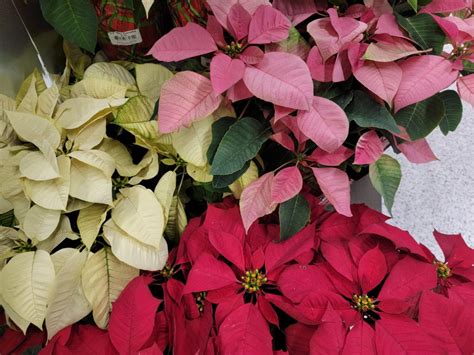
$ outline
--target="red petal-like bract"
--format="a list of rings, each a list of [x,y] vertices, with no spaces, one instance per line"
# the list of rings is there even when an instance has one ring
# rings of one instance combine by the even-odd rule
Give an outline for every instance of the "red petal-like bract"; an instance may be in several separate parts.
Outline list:
[[[474,312],[472,308],[466,308],[464,304],[447,298],[442,295],[436,294],[430,291],[425,291],[421,297],[419,309],[419,322],[421,327],[429,334],[438,339],[442,339],[443,347],[446,352],[453,353],[471,354],[474,353],[474,343],[472,337],[474,333]]]
[[[311,155],[306,158],[308,160],[313,161],[319,164],[329,166],[338,166],[350,158],[355,153],[350,149],[344,146],[340,146],[335,152],[329,153],[320,148],[316,148]]]
[[[322,322],[313,335],[310,341],[310,354],[333,353],[340,353],[344,345],[346,333],[344,325],[341,318],[334,310],[330,304],[328,304],[327,309],[322,319]]]
[[[223,262],[208,254],[203,254],[195,262],[189,274],[187,282],[184,291],[186,293],[205,291],[214,290],[231,285],[236,281],[236,277],[232,269]]]
[[[144,276],[139,276],[130,282],[113,304],[113,309],[110,317],[109,330],[110,339],[117,350],[120,354],[126,354],[135,353],[142,349],[152,334],[154,327],[156,311],[161,302],[152,295],[148,287],[152,279]]]
[[[279,243],[273,242],[269,243],[266,249],[265,256],[265,263],[267,272],[271,271],[284,264],[294,259],[301,254],[313,248],[315,235],[315,224],[310,224],[297,233],[291,238]]]
[[[359,282],[362,288],[362,292],[366,294],[373,289],[378,286],[385,277],[387,273],[387,267],[386,260],[384,255],[378,247],[370,250],[363,255],[359,262],[358,273]]]
[[[175,28],[157,41],[148,53],[153,55],[155,59],[160,61],[171,62],[182,60],[209,53],[218,49],[213,38],[207,30],[200,26],[191,22],[190,22],[184,27]]]
[[[373,329],[367,322],[361,321],[356,324],[349,332],[346,338],[346,342],[344,346],[342,354],[347,355],[376,355],[375,340],[375,334]]]
[[[435,354],[440,352],[440,344],[426,333],[422,327],[413,320],[405,316],[398,316],[384,315],[380,320],[376,322],[375,328],[377,353],[402,354],[410,353],[414,354],[427,353]]]
[[[404,300],[422,291],[436,287],[437,282],[436,267],[430,263],[418,260],[410,256],[407,256],[398,262],[392,270],[390,274],[385,281],[384,285],[379,295],[379,299],[400,299]]]
[[[457,87],[459,94],[463,100],[467,101],[469,103],[474,106],[474,74],[470,74],[472,75],[462,76],[457,82]]]
[[[256,306],[250,303],[241,306],[228,315],[219,328],[219,346],[221,353],[225,354],[246,355],[272,355],[272,338],[267,323]]]
[[[269,6],[259,6],[253,15],[250,23],[248,39],[250,44],[265,44],[282,41],[288,37],[289,31],[291,24],[289,20],[279,11]]]
[[[465,9],[467,5],[466,1],[462,0],[433,0],[419,12],[421,13],[429,13],[433,14],[438,13],[444,13],[448,14]]]

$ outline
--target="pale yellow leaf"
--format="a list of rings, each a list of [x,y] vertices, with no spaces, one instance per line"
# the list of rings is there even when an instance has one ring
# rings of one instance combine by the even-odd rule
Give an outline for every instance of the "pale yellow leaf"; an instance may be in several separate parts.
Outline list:
[[[58,163],[59,171],[61,177],[52,180],[42,181],[35,181],[27,179],[23,179],[25,194],[34,202],[44,208],[51,209],[64,210],[67,205],[70,188],[71,179],[70,172],[71,163],[69,158],[66,156],[58,156]]]
[[[11,111],[5,111],[17,135],[24,141],[32,143],[38,147],[42,147],[45,141],[49,143],[53,149],[57,149],[61,141],[60,133],[52,123],[46,119],[36,115],[28,113],[15,112]]]
[[[32,323],[41,329],[45,316],[49,297],[55,277],[54,267],[49,254],[41,250],[37,250],[39,251],[22,253],[14,256],[2,270],[2,297],[19,316]]]
[[[21,85],[16,97],[16,106],[20,105],[30,86],[32,81],[34,82],[35,88],[37,94],[40,94],[47,88],[45,83],[40,72],[35,68],[33,72],[25,79]]]
[[[121,229],[140,242],[158,248],[162,240],[164,225],[164,215],[162,206],[152,191],[140,185],[129,188],[122,189],[120,192],[122,196],[112,210],[112,219],[117,225]]]
[[[208,117],[208,118],[194,122],[189,128],[184,127],[177,132],[173,134],[173,145],[177,152],[183,160],[196,166],[205,166],[207,163],[207,151],[212,140],[212,125],[215,120],[213,116]]]
[[[128,234],[117,226],[111,218],[103,225],[104,236],[111,246],[113,254],[120,260],[125,263],[138,269],[152,271],[161,270],[166,263],[168,256],[168,247],[166,242],[163,237],[158,248],[142,243]]]
[[[59,271],[53,284],[48,301],[48,307],[46,315],[46,327],[49,340],[59,331],[72,324],[76,323],[87,315],[91,311],[91,307],[84,294],[81,280],[82,270],[87,259],[88,252],[84,251],[82,252],[76,251],[76,253],[69,258]]]
[[[146,96],[155,101],[159,99],[162,87],[164,83],[173,77],[173,73],[162,65],[150,63],[146,63],[144,64],[137,64],[135,68],[137,85],[139,90],[141,94]]]
[[[34,151],[27,154],[20,162],[19,168],[21,173],[21,177],[25,177],[31,180],[41,181],[54,179],[60,177],[58,164],[54,152],[51,147],[50,149],[42,149],[49,153],[47,156],[40,151]],[[44,147],[48,147],[47,145]]]
[[[116,164],[116,168],[118,172],[121,176],[128,177],[136,175],[142,168],[142,166],[135,165],[129,152],[125,145],[120,142],[116,140],[105,138],[101,144],[98,148],[103,151],[107,153],[114,159]]]
[[[82,272],[82,282],[85,295],[92,307],[94,321],[99,328],[106,329],[109,318],[109,314],[112,308],[112,304],[118,297],[122,291],[130,281],[139,275],[139,270],[124,263],[119,260],[114,256],[109,248],[104,248],[93,255],[87,260]]]
[[[18,315],[18,313],[13,310],[7,302],[6,303],[1,295],[0,298],[0,306],[3,307],[3,308],[5,312],[6,322],[8,326],[13,327],[13,326],[9,320],[13,321],[14,325],[16,326],[26,335],[27,330],[29,325],[30,325],[30,322]],[[0,284],[1,282],[1,271],[0,273]]]
[[[23,224],[23,230],[27,236],[31,239],[35,239],[39,241],[43,241],[53,234],[59,223],[61,215],[61,210],[54,210],[46,209],[37,205],[33,205],[30,209],[26,215]]]
[[[88,150],[93,148],[100,144],[106,135],[106,117],[102,117],[89,123],[74,131],[74,139],[73,150]]]
[[[117,99],[124,98],[127,90],[127,86],[120,85],[112,82],[94,78],[91,78],[80,81],[71,87],[71,98],[82,97],[90,97],[98,99],[111,99],[109,98]]]
[[[242,176],[232,183],[229,187],[233,194],[235,198],[240,199],[241,194],[245,187],[249,185],[249,184],[258,179],[259,175],[258,174],[258,168],[256,164],[252,161],[251,162],[249,167],[246,171]]]
[[[98,79],[111,82],[119,85],[127,87],[129,89],[133,89],[136,84],[135,80],[132,74],[126,69],[120,65],[114,63],[104,62],[95,63],[88,67],[84,74],[84,79]]]
[[[62,242],[66,239],[75,240],[79,238],[77,234],[72,230],[69,219],[66,215],[62,215],[58,226],[51,236],[47,239],[39,242],[35,245],[37,249],[44,250],[50,252],[58,246]]]
[[[213,177],[210,173],[210,168],[209,164],[202,166],[199,167],[192,164],[187,164],[186,169],[187,172],[191,177],[194,181],[205,183],[213,181]]]
[[[67,41],[63,41],[63,49],[67,59],[67,61],[74,73],[77,78],[82,79],[84,74],[85,69],[92,63],[92,59],[87,55],[77,46]]]
[[[99,169],[75,159],[72,159],[71,163],[70,178],[70,189],[69,194],[73,197],[86,201],[94,203],[111,204],[112,202],[112,182],[110,176],[106,176],[103,171]]]
[[[78,253],[78,250],[74,248],[63,248],[53,253],[55,254],[51,254],[51,259],[53,263],[56,274],[58,274],[62,268],[66,263],[69,259]]]
[[[54,82],[51,87],[42,92],[38,97],[38,100],[36,110],[36,114],[43,117],[51,118],[58,102],[60,94],[57,86]]]
[[[139,165],[142,165],[142,161],[143,162],[149,161],[136,175],[129,180],[129,182],[132,186],[138,184],[144,180],[148,180],[154,178],[158,174],[159,168],[159,163],[158,154],[153,151],[148,151],[143,158]]]
[[[57,118],[59,126],[60,126],[66,129],[74,129],[79,127],[96,117],[100,116],[101,117],[105,116],[111,112],[110,101],[106,99],[85,98],[81,97],[79,98],[75,98],[69,99],[59,105],[55,117]]]
[[[18,105],[16,110],[19,112],[31,113],[35,113],[38,101],[38,94],[36,90],[36,84],[35,86],[36,80],[34,76],[33,76],[25,93],[21,101]]]
[[[106,205],[100,204],[94,204],[90,206],[81,210],[80,210],[77,221],[77,224],[83,244],[90,250],[99,232],[101,226],[105,220],[107,215],[107,212],[110,207]]]
[[[20,193],[10,197],[8,201],[13,205],[15,218],[17,219],[20,224],[23,223],[25,217],[30,207],[30,201],[25,195],[23,192]]]
[[[68,213],[81,210],[88,207],[92,205],[93,203],[86,201],[85,201],[71,197],[68,199],[68,203],[66,208],[66,212]]]
[[[144,96],[139,95],[129,99],[125,104],[118,109],[114,121],[115,124],[130,123],[145,122],[149,121],[152,117],[153,112],[154,108],[154,104],[152,100]]]
[[[106,177],[111,177],[115,170],[115,161],[110,155],[103,151],[99,150],[89,150],[85,151],[75,151],[70,153],[69,155],[73,160],[77,160],[85,164],[89,165],[102,171]]]
[[[162,207],[164,215],[165,223],[167,223],[168,217],[176,187],[176,180],[177,176],[174,171],[167,171],[161,178],[158,182],[154,190],[155,195]]]

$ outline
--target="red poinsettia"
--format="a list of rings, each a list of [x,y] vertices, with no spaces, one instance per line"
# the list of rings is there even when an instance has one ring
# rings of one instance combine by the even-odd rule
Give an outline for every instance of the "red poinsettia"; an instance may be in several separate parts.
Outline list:
[[[245,303],[254,303],[264,318],[271,324],[278,325],[278,317],[275,311],[268,302],[268,295],[279,292],[275,281],[288,263],[296,259],[311,261],[315,245],[315,224],[309,225],[288,241],[281,243],[274,243],[280,233],[275,225],[266,225],[254,224],[246,235],[237,206],[228,207],[224,205],[209,206],[202,228],[194,233],[187,242],[189,253],[195,255],[185,288],[183,293],[207,292],[206,298],[211,302],[219,304],[216,310],[216,323],[220,325],[227,315]],[[192,242],[196,235],[199,239],[199,245]],[[201,242],[204,238],[206,243]]]

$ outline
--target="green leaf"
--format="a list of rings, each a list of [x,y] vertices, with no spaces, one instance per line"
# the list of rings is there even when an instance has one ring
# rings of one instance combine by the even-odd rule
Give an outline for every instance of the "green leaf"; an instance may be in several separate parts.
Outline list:
[[[387,155],[382,155],[377,161],[370,165],[369,170],[369,176],[373,186],[383,198],[386,206],[391,214],[395,196],[400,184],[402,175],[400,165],[397,160]]]
[[[367,94],[361,91],[355,91],[353,100],[346,109],[346,113],[351,121],[353,120],[361,127],[385,129],[398,134],[400,131],[391,113],[387,110],[385,106],[381,105],[375,101]]]
[[[13,227],[15,218],[14,214],[14,210],[11,210],[0,215],[0,226],[9,227]]]
[[[444,115],[444,105],[443,101],[438,94],[425,100],[409,106],[401,110],[396,114],[395,119],[400,126],[404,127],[412,140],[416,140],[427,137],[440,123]]]
[[[256,156],[263,144],[269,138],[269,132],[260,122],[253,118],[249,117],[245,117],[235,122],[229,129],[222,139],[218,147],[213,160],[211,171],[213,175],[229,175],[239,171],[244,166],[246,162],[252,159]]]
[[[418,1],[416,0],[408,0],[408,3],[412,8],[416,13],[418,10]]]
[[[433,49],[434,54],[439,54],[442,52],[445,41],[445,36],[443,32],[432,17],[428,14],[420,14],[413,17],[406,18],[397,14],[396,13],[397,20],[400,26],[404,28],[409,34],[412,39],[419,44],[421,48],[425,50],[429,49]]]
[[[439,98],[443,101],[444,109],[444,114],[439,125],[441,130],[444,135],[446,135],[450,132],[454,132],[457,128],[461,121],[463,113],[463,108],[461,100],[457,92],[453,90],[442,91],[439,95],[438,93]]]
[[[307,201],[301,193],[291,199],[281,204],[279,209],[280,229],[280,240],[283,241],[288,239],[304,228],[310,219],[310,210],[309,205]]]
[[[215,175],[213,178],[212,182],[212,186],[217,189],[224,188],[230,185],[239,178],[246,172],[250,165],[250,161],[247,161],[242,168],[238,171],[232,174],[226,175]]]
[[[218,147],[222,139],[229,129],[236,121],[236,119],[231,117],[224,117],[213,123],[212,128],[212,140],[210,145],[208,149],[207,156],[209,164],[212,164],[215,155]]]
[[[93,5],[91,1],[77,0],[40,0],[41,9],[44,17],[66,40],[73,43],[90,52],[94,52],[97,40],[98,20]]]

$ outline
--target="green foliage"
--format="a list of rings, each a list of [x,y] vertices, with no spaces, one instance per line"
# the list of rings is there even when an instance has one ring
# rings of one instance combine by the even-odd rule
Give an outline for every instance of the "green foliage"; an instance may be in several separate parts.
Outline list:
[[[287,240],[306,226],[306,225],[310,219],[310,209],[309,205],[307,201],[301,193],[291,199],[281,204],[279,208],[280,230],[280,240]]]
[[[456,129],[462,117],[462,105],[459,97],[456,92],[451,90],[436,94],[430,98],[407,107],[401,110],[396,114],[395,119],[399,125],[405,127],[407,132],[412,140],[416,140],[427,137],[438,125],[442,125],[442,130],[445,134]]]
[[[377,161],[370,165],[369,172],[370,179],[374,187],[383,198],[386,206],[391,214],[395,196],[400,184],[402,175],[400,165],[397,160],[387,155],[382,155]]]
[[[412,17],[406,18],[397,14],[397,20],[400,26],[404,28],[409,34],[412,39],[419,44],[421,48],[425,50],[432,49],[434,54],[441,54],[445,41],[445,36],[443,32],[437,24],[429,14],[420,14]]]
[[[269,138],[269,131],[256,119],[249,117],[245,117],[235,122],[228,130],[223,137],[218,146],[212,162],[212,167],[211,171],[213,175],[229,175],[239,171],[244,167],[245,163],[254,158],[258,153],[263,144]]]
[[[97,40],[98,20],[92,2],[83,0],[40,0],[41,9],[44,17],[56,30],[59,33],[67,40],[90,52],[94,52]]]
[[[439,98],[443,101],[444,109],[444,114],[439,126],[443,134],[446,135],[450,132],[454,132],[457,128],[461,121],[463,112],[463,108],[461,100],[457,92],[453,90],[448,90],[438,94]]]
[[[354,121],[361,127],[368,127],[385,129],[398,134],[400,131],[393,117],[386,107],[381,105],[376,102],[367,94],[361,91],[354,91],[354,98],[353,100],[346,109],[346,113],[349,119]]]

